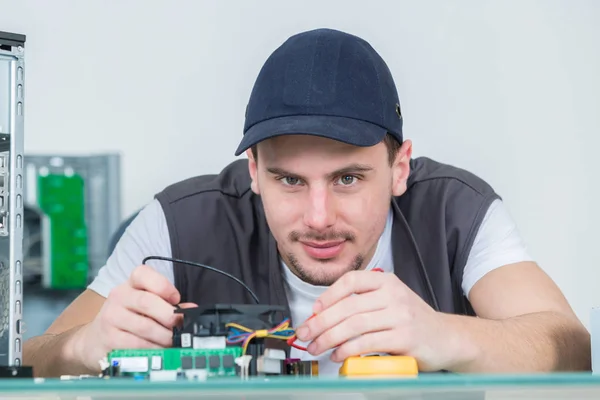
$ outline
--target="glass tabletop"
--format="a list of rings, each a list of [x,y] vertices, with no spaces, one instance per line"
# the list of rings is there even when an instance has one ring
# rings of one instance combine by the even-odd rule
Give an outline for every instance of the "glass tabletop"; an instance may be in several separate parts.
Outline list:
[[[128,379],[90,379],[63,381],[56,379],[0,379],[0,399],[93,399],[204,398],[259,400],[274,399],[302,399],[309,398],[333,400],[343,399],[462,399],[466,400],[485,399],[600,399],[600,376],[589,373],[567,373],[530,375],[424,374],[415,378],[344,378],[260,377],[243,380],[237,378],[209,379],[205,381],[185,381],[163,382],[139,381]]]

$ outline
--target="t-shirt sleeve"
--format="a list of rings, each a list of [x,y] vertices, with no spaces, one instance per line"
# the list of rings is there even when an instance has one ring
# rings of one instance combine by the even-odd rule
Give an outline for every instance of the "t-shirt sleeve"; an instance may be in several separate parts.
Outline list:
[[[164,212],[159,202],[155,199],[144,207],[127,228],[118,242],[114,250],[103,267],[101,267],[97,275],[88,288],[106,298],[112,289],[127,281],[131,273],[137,266],[141,265],[144,258],[152,255],[156,256],[171,257],[171,249],[169,235]],[[174,282],[172,263],[164,261],[151,260],[146,263],[168,278],[170,282]]]
[[[533,261],[519,232],[515,223],[502,200],[495,200],[490,206],[483,220],[470,252],[463,274],[462,288],[465,295],[468,299],[470,291],[477,281],[491,271],[504,265],[526,261]]]

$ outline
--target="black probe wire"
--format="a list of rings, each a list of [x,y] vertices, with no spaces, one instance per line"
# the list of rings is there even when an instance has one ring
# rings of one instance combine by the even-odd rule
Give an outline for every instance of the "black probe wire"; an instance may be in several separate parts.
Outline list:
[[[159,256],[147,256],[141,263],[145,265],[148,260],[158,260],[169,261],[175,263],[179,263],[193,266],[203,268],[222,274],[235,281],[245,288],[253,298],[257,304],[260,304],[258,297],[256,295],[246,284],[236,277],[230,274],[216,268],[202,264],[194,262],[167,257]]]

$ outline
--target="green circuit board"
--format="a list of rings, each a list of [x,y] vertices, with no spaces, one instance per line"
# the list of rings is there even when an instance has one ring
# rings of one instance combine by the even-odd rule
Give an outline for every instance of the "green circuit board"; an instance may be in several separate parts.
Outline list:
[[[88,262],[87,229],[85,217],[85,194],[84,179],[77,174],[71,175],[50,174],[38,176],[37,184],[38,190],[38,204],[40,208],[49,218],[50,226],[50,262],[49,287],[57,289],[82,288],[87,285],[88,273]]]
[[[242,355],[242,347],[228,347],[221,349],[167,348],[163,349],[138,349],[114,350],[108,354],[108,361],[111,366],[119,368],[118,376],[135,376],[146,375],[153,371],[181,371],[197,369],[206,369],[209,377],[222,376],[236,376],[236,368],[235,359]]]

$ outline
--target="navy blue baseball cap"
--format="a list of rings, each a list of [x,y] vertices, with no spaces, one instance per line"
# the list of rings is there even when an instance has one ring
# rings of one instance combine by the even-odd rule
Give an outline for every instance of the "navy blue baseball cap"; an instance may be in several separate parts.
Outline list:
[[[396,87],[388,66],[370,44],[357,36],[331,29],[318,29],[297,34],[291,37],[272,53],[260,71],[254,86],[247,106],[243,137],[236,151],[236,156],[263,140],[281,135],[294,134],[315,135],[357,146],[372,146],[382,141],[388,132],[401,143],[403,121]]]

